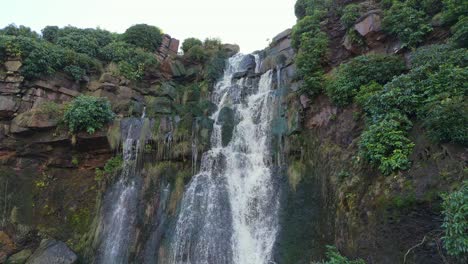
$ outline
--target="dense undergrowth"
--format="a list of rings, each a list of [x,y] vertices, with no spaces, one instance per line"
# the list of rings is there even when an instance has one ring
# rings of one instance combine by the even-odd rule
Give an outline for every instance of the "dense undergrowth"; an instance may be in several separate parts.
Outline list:
[[[303,84],[299,92],[312,96],[324,93],[338,106],[345,107],[354,103],[362,109],[366,124],[359,141],[359,159],[378,169],[384,175],[394,175],[412,167],[410,158],[415,144],[410,135],[414,125],[422,126],[425,132],[434,143],[450,143],[464,146],[468,146],[468,54],[466,49],[468,41],[468,2],[461,0],[382,0],[377,3],[382,19],[383,32],[388,36],[400,40],[403,52],[410,55],[405,57],[399,54],[387,55],[372,54],[357,56],[341,64],[338,68],[325,75],[323,68],[330,68],[327,64],[327,55],[330,51],[329,40],[327,34],[327,25],[334,17],[338,18],[348,37],[353,42],[363,45],[366,41],[358,36],[354,26],[369,9],[365,3],[351,3],[344,6],[336,5],[335,1],[319,0],[297,0],[295,12],[298,20],[292,31],[292,44],[297,53],[296,62],[298,69],[298,79],[303,80]],[[454,216],[459,219],[467,216],[462,202],[466,195],[466,185],[456,194],[446,196],[444,206],[446,214],[444,228],[446,229],[445,246],[450,254],[460,256],[468,252],[468,243],[466,235],[466,223],[453,224],[456,220],[447,218]],[[428,45],[429,37],[434,30],[450,29],[446,42]]]

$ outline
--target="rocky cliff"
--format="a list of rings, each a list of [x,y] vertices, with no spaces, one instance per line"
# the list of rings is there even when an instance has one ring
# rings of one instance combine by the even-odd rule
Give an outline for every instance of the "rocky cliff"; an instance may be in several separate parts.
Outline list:
[[[110,159],[122,154],[122,133],[132,118],[144,116],[151,120],[144,124],[145,144],[142,149],[141,181],[139,185],[138,202],[134,209],[136,228],[129,254],[135,263],[161,263],[167,258],[168,244],[185,187],[199,167],[202,153],[208,149],[213,122],[208,118],[214,109],[210,99],[213,81],[204,75],[208,67],[193,57],[176,55],[178,41],[165,36],[158,55],[160,67],[140,81],[132,81],[115,73],[115,64],[106,64],[102,72],[77,81],[62,73],[39,79],[28,79],[21,75],[22,60],[18,57],[9,57],[0,68],[0,203],[1,207],[0,262],[15,259],[27,259],[33,252],[36,260],[48,246],[59,247],[72,263],[77,257],[55,239],[63,241],[76,252],[83,263],[92,263],[99,250],[103,207],[121,168],[105,170]],[[275,117],[272,126],[275,168],[282,176],[281,187],[280,231],[274,249],[276,263],[308,263],[325,259],[326,245],[335,245],[342,254],[353,259],[360,258],[370,263],[456,263],[461,261],[447,255],[442,239],[441,193],[457,189],[466,178],[467,151],[463,144],[434,141],[428,134],[424,121],[415,114],[409,115],[412,125],[408,132],[408,139],[415,144],[409,155],[410,164],[407,168],[385,173],[362,157],[360,144],[363,133],[371,124],[368,111],[355,100],[345,105],[337,103],[322,87],[319,92],[303,89],[317,69],[304,73],[299,58],[306,48],[294,48],[297,29],[287,30],[274,37],[269,47],[256,53],[259,64],[250,56],[248,70],[236,74],[235,78],[245,78],[250,82],[257,82],[262,73],[273,70],[275,93]],[[321,16],[315,36],[323,33],[327,40],[324,54],[318,63],[324,84],[333,79],[341,66],[362,55],[391,55],[403,60],[406,68],[400,74],[410,73],[416,47],[412,47],[383,27],[385,1],[343,1],[332,1]],[[66,104],[82,93],[107,98],[118,118],[106,128],[93,134],[82,132],[71,136],[59,119]],[[449,28],[434,17],[431,21],[432,30],[426,34],[416,48],[446,43],[452,35]],[[343,7],[356,3],[359,10],[347,26],[343,21]],[[225,45],[222,49],[231,56],[239,50],[235,46]],[[226,134],[232,133],[232,118],[226,113]]]

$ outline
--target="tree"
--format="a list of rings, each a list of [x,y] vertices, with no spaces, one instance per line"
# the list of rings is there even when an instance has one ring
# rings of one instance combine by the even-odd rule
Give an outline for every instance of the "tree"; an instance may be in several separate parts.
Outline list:
[[[198,46],[202,46],[203,45],[202,41],[196,38],[186,38],[183,43],[181,48],[184,52],[184,53],[188,52],[191,48],[198,45]]]
[[[145,24],[137,24],[127,29],[122,36],[123,40],[127,43],[140,47],[149,51],[154,51],[158,49],[162,42],[162,33],[160,29],[154,26],[149,25]]]

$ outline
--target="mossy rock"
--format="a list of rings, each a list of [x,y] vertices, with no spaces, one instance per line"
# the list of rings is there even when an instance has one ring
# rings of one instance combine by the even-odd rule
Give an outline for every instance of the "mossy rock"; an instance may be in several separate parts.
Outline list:
[[[222,144],[223,146],[227,146],[231,140],[233,135],[234,125],[234,112],[231,108],[225,107],[223,108],[222,108],[219,114],[218,121],[218,123],[223,127],[221,128]]]

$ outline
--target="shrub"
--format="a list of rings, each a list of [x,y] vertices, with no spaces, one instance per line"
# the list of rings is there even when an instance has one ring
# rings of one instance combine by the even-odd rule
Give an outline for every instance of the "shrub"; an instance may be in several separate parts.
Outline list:
[[[304,80],[304,84],[301,90],[311,95],[316,95],[322,90],[323,76],[322,64],[328,48],[328,40],[327,35],[323,32],[317,32],[316,34],[308,33],[303,33],[301,41],[301,46],[296,57],[296,62],[298,69],[298,75]]]
[[[323,9],[327,7],[330,1],[326,0],[297,0],[295,4],[295,14],[298,20],[299,20],[303,18],[308,15],[311,15],[314,11],[315,10],[319,9]]]
[[[145,24],[137,24],[127,29],[122,36],[123,41],[125,42],[150,51],[154,51],[158,49],[162,42],[162,33],[160,29],[156,27]]]
[[[305,17],[299,21],[297,23],[293,28],[291,37],[292,41],[291,45],[296,51],[300,49],[302,36],[304,33],[308,33],[312,34],[316,33],[320,31],[320,17],[318,16],[307,16]]]
[[[81,79],[84,72],[88,74],[100,71],[100,65],[98,61],[84,54],[77,53],[71,50],[63,48],[42,40],[23,37],[0,36],[0,56],[21,56],[23,63],[21,70],[22,74],[28,79],[32,79],[53,74],[64,69],[68,73],[77,80]]]
[[[467,97],[460,96],[456,97],[451,97],[441,100],[437,100],[427,105],[423,121],[424,126],[427,130],[430,137],[438,142],[451,142],[464,145],[468,145],[468,104],[466,98]]]
[[[468,48],[468,16],[463,16],[451,29],[453,35],[450,40],[456,47],[464,48]]]
[[[450,255],[455,256],[465,256],[468,252],[468,181],[464,181],[460,189],[449,194],[443,195],[443,202],[442,204],[444,219],[442,226],[445,232],[443,239],[445,248]]]
[[[88,35],[81,34],[77,32],[73,32],[64,36],[57,37],[56,44],[63,47],[71,49],[79,53],[83,53],[89,55],[87,56],[96,57],[98,52],[99,47],[100,47],[96,40],[92,36]]]
[[[412,124],[406,116],[396,112],[387,114],[368,127],[361,135],[360,148],[360,156],[362,157],[372,165],[377,166],[384,175],[388,175],[395,171],[408,169],[410,165],[409,155],[411,154],[414,144],[408,138],[407,131],[411,128]]]
[[[186,38],[183,43],[181,48],[184,52],[185,53],[189,51],[192,47],[197,46],[202,46],[203,44],[204,43],[200,40],[196,38]]]
[[[343,14],[340,19],[343,25],[345,25],[346,28],[350,28],[354,25],[356,21],[360,16],[360,8],[358,4],[348,4],[343,10]]]
[[[18,26],[15,25],[15,24],[11,24],[0,30],[0,35],[7,35],[19,37],[38,38],[39,36],[36,32],[32,31],[31,28],[22,25]]]
[[[74,99],[66,109],[64,115],[64,123],[72,134],[82,131],[85,131],[91,134],[100,129],[106,124],[112,121],[115,114],[112,112],[110,104],[107,99],[90,96],[81,95]]]
[[[222,43],[220,39],[214,38],[208,38],[204,40],[203,44],[203,48],[208,51],[217,51],[221,49],[222,49]]]
[[[364,55],[352,59],[348,63],[342,64],[339,67],[333,78],[327,86],[327,93],[334,102],[339,105],[344,105],[349,104],[359,91],[361,86],[366,85],[373,81],[380,84],[384,84],[392,79],[393,76],[401,74],[405,69],[405,65],[402,59],[398,56],[378,55]]]
[[[369,83],[369,84],[361,86],[359,91],[355,97],[355,100],[357,104],[365,109],[370,109],[370,106],[372,103],[373,98],[383,90],[383,86],[380,84],[374,81],[373,81]]]
[[[103,61],[108,62],[114,62],[118,64],[119,68],[119,73],[125,77],[131,80],[138,80],[142,78],[144,74],[148,69],[158,67],[158,62],[153,54],[129,44],[122,42],[113,42],[99,50],[99,56]]]
[[[48,41],[54,43],[56,42],[58,37],[59,27],[57,26],[46,26],[45,28],[41,30],[43,39]]]
[[[326,256],[328,260],[321,262],[315,264],[365,264],[364,260],[360,259],[354,260],[350,260],[340,254],[336,247],[327,245],[327,249]]]
[[[456,23],[461,16],[466,16],[468,13],[468,2],[465,0],[442,0],[443,4],[443,14],[442,12],[443,18],[445,23],[452,24]]]
[[[194,46],[188,50],[186,54],[185,54],[188,59],[194,62],[202,63],[206,61],[208,59],[208,55],[204,49],[204,48],[198,45]]]
[[[426,34],[433,30],[428,21],[429,19],[426,14],[422,11],[417,10],[411,7],[407,3],[394,2],[391,8],[385,11],[382,23],[383,29],[388,32],[397,36],[402,41],[404,46],[415,47],[423,41]]]
[[[429,15],[432,16],[438,13],[442,10],[443,4],[441,0],[406,0],[407,4],[413,8],[419,10],[420,10]]]

